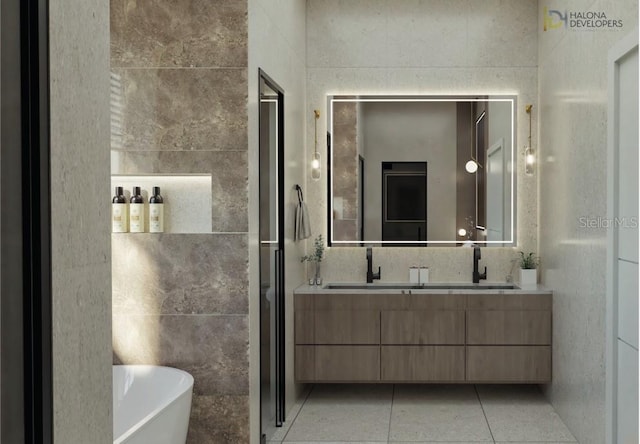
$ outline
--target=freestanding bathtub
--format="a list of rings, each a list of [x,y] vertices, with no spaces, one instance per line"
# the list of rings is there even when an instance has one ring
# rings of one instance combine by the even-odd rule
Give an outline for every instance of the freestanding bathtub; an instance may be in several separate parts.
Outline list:
[[[185,444],[187,435],[192,396],[193,378],[189,373],[175,368],[157,366],[135,365],[115,365],[113,369],[113,416],[114,444]]]

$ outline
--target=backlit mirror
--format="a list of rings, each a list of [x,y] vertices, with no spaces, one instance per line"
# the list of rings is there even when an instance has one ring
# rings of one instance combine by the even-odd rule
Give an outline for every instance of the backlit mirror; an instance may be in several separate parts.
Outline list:
[[[489,246],[506,246],[514,244],[515,234],[515,96],[328,96],[328,152],[329,178],[328,233],[331,246],[385,245],[392,246],[415,246],[419,245],[452,246],[474,243]]]

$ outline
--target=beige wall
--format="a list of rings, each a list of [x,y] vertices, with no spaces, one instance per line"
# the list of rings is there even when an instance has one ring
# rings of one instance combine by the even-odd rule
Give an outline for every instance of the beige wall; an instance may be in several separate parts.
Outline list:
[[[108,201],[103,198],[109,182],[109,4],[103,1],[54,1],[49,2],[50,26],[51,200],[53,332],[52,336],[53,372],[54,441],[58,443],[85,443],[112,444],[112,392],[111,347],[110,210]]]
[[[518,96],[516,140],[520,149],[528,134],[528,118],[524,110],[525,104],[537,105],[537,3],[532,1],[466,0],[428,0],[419,2],[408,0],[381,1],[355,0],[344,2],[337,0],[314,0],[307,3],[307,107],[326,111],[326,94],[514,94]],[[425,265],[431,267],[430,276],[433,281],[471,281],[472,255],[469,249],[439,247],[435,248],[394,248],[374,249],[374,265],[382,267],[382,281],[408,281],[408,268],[412,265]],[[483,265],[487,264],[489,281],[503,281],[512,268],[512,260],[520,249],[534,251],[537,246],[537,177],[524,176],[521,162],[517,167],[517,248],[488,248],[483,251]],[[329,250],[323,266],[323,277],[328,281],[364,280],[366,269],[365,252],[360,248],[336,247]],[[311,220],[326,234],[326,169],[320,182],[307,181]],[[326,134],[326,120],[321,118],[318,129],[319,134]],[[313,132],[307,132],[307,147],[313,147]],[[313,124],[313,117],[310,113],[306,117],[307,127]],[[319,143],[322,155],[326,155],[325,143]],[[535,135],[537,122],[534,115],[533,126]]]
[[[174,2],[169,0],[126,2],[113,0],[111,4],[111,67],[116,85],[113,99],[119,114],[112,136],[113,173],[132,174],[210,174],[212,203],[210,231],[205,233],[117,234],[112,236],[113,266],[113,349],[115,363],[168,365],[189,371],[195,378],[188,443],[249,442],[249,299],[248,254],[247,63],[247,3],[235,0]],[[180,197],[163,188],[167,212]]]
[[[259,295],[258,221],[258,68],[262,69],[285,90],[285,221],[285,314],[286,396],[287,411],[292,407],[302,388],[293,383],[293,290],[304,281],[304,266],[300,262],[300,258],[304,253],[304,242],[293,242],[293,218],[297,195],[293,185],[300,184],[308,197],[305,182],[307,164],[304,147],[305,129],[305,116],[313,114],[313,109],[305,105],[305,0],[280,1],[264,0],[249,0],[248,114],[249,160],[249,267],[250,271],[249,290],[251,295]],[[258,437],[259,423],[259,346],[259,301],[257,297],[250,297],[250,342],[251,418],[252,441]],[[319,226],[312,224],[313,236],[319,234]]]
[[[608,18],[624,20],[621,30],[598,30],[592,31],[557,29],[545,31],[539,26],[540,132],[539,154],[540,164],[540,246],[542,282],[554,291],[553,383],[546,392],[555,408],[580,443],[599,444],[605,442],[605,323],[606,229],[589,229],[580,226],[579,217],[606,217],[607,113],[607,51],[638,24],[638,2],[634,0],[597,0],[586,2],[569,2],[566,9],[604,11]],[[538,17],[543,17],[543,7],[556,8],[556,2],[540,0]]]

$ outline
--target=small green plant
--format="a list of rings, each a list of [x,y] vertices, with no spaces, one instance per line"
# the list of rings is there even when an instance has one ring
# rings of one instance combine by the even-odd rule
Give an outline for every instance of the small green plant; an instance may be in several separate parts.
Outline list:
[[[316,262],[318,263],[322,261],[324,253],[324,245],[323,236],[319,235],[314,242],[314,251],[311,255],[306,255],[301,258],[301,263],[306,261],[311,262]]]
[[[536,269],[539,262],[539,258],[532,251],[526,254],[520,250],[520,268],[525,269]]]

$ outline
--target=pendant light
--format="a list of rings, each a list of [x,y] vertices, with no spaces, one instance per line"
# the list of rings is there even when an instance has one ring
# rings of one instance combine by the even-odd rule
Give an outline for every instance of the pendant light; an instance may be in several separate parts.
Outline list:
[[[469,160],[465,165],[465,168],[468,173],[474,173],[476,172],[478,168],[478,164],[473,160]]]
[[[531,120],[532,118],[531,113],[532,109],[532,105],[527,105],[525,109],[529,116],[529,128],[528,145],[524,148],[525,164],[525,174],[529,176],[533,175],[535,171],[535,150],[531,147],[532,131],[532,127]]]
[[[314,181],[320,180],[321,175],[321,162],[320,153],[318,152],[317,129],[317,125],[320,114],[319,110],[314,110],[315,123],[314,146],[314,152],[312,157],[311,166],[311,176]]]

